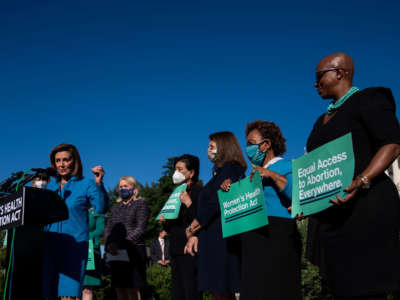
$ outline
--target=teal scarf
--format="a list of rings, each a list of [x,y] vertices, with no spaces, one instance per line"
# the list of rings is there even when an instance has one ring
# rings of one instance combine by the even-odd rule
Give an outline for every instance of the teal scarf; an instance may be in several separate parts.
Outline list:
[[[327,113],[330,114],[332,113],[338,108],[351,96],[355,93],[359,91],[359,89],[358,88],[353,86],[347,91],[345,95],[344,95],[334,103],[332,101],[329,105],[327,109]]]

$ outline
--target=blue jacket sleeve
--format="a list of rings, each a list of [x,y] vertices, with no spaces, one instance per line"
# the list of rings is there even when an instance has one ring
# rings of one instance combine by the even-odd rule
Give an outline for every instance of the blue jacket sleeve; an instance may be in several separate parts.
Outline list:
[[[94,180],[90,180],[89,183],[87,193],[88,198],[91,206],[93,206],[95,211],[100,214],[104,214],[108,209],[108,205],[109,201],[108,195],[105,189],[103,184],[98,186]]]
[[[235,164],[231,164],[223,167],[219,174],[216,175],[216,178],[212,179],[213,181],[212,185],[206,188],[202,194],[201,198],[198,202],[197,219],[202,226],[206,226],[212,219],[220,215],[220,210],[218,196],[218,191],[221,185],[224,180],[230,178],[234,183],[242,178],[244,173],[243,168],[239,165]]]

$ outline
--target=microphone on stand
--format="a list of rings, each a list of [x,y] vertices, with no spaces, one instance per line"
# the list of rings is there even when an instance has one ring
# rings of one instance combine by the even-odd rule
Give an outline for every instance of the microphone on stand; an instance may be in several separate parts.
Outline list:
[[[32,168],[31,170],[37,174],[38,175],[44,174],[50,177],[55,177],[57,176],[57,172],[56,169],[49,167],[45,169],[41,168]]]

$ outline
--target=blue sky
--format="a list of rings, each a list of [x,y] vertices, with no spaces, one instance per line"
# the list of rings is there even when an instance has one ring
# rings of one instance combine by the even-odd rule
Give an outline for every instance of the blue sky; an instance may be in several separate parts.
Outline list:
[[[2,2],[0,8],[0,75],[1,181],[13,172],[33,167],[49,166],[48,156],[51,148],[62,142],[75,144],[80,151],[86,176],[90,176],[89,168],[101,163],[106,170],[105,185],[113,187],[122,175],[134,175],[143,185],[157,180],[168,157],[191,153],[199,156],[201,164],[201,179],[208,181],[211,167],[206,155],[209,133],[226,130],[234,132],[244,147],[244,129],[247,122],[257,119],[273,121],[280,125],[287,142],[287,159],[301,157],[309,133],[315,120],[326,108],[328,102],[320,99],[313,86],[315,66],[322,57],[340,51],[350,54],[355,60],[355,83],[357,87],[390,86],[399,106],[400,34],[400,1],[280,1],[272,3],[268,1],[89,1],[24,1]]]

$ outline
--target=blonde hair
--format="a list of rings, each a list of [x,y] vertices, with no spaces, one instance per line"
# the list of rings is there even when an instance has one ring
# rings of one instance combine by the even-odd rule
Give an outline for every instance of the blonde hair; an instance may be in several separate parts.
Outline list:
[[[141,198],[139,195],[140,193],[140,186],[138,182],[134,177],[130,176],[124,176],[122,177],[121,177],[118,183],[118,187],[119,189],[119,185],[122,180],[126,181],[132,188],[137,190],[137,194],[133,193],[135,194],[131,198],[135,201]],[[121,202],[123,198],[119,197],[118,198],[116,201],[117,202]]]

